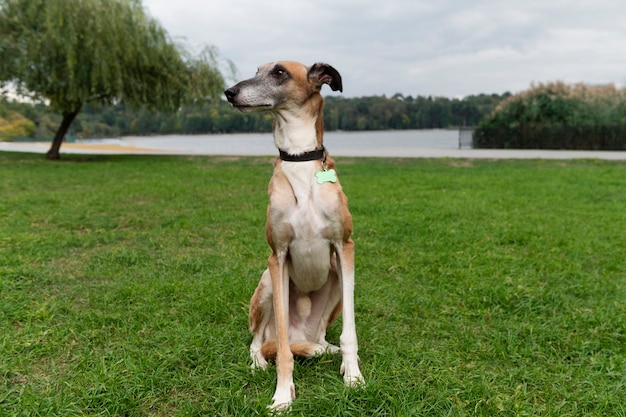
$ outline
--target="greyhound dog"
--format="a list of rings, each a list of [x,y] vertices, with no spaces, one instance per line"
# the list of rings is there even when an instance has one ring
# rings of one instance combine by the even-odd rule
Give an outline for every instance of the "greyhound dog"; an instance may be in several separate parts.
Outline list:
[[[293,381],[294,355],[309,357],[319,354],[342,352],[341,372],[347,386],[358,386],[364,383],[358,362],[354,307],[354,243],[351,238],[352,220],[347,201],[334,169],[334,163],[323,146],[323,99],[319,91],[325,83],[334,91],[342,91],[342,81],[339,72],[328,64],[318,63],[308,67],[297,62],[281,61],[262,65],[254,77],[240,82],[225,91],[228,102],[243,112],[269,110],[273,115],[273,138],[279,151],[269,185],[269,201],[266,224],[266,237],[272,252],[265,270],[251,300],[249,312],[249,323],[253,338],[250,349],[253,368],[266,368],[268,359],[276,359],[277,384],[271,407],[274,411],[287,409],[296,395]],[[343,315],[339,348],[326,342],[326,330],[341,312]]]

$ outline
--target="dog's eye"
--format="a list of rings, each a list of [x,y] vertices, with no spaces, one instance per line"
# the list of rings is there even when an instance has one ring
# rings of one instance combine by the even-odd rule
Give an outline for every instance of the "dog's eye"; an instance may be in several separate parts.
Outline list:
[[[273,74],[273,75],[277,77],[281,77],[286,74],[286,72],[282,67],[278,67],[274,69]]]

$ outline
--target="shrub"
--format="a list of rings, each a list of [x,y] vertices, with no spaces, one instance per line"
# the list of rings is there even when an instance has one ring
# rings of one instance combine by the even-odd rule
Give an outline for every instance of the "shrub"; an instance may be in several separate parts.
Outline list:
[[[0,117],[0,141],[10,141],[21,138],[30,138],[34,135],[36,128],[34,123],[17,112],[10,112],[4,117]]]
[[[474,135],[474,146],[478,148],[533,148],[556,149],[604,149],[619,150],[626,149],[626,89],[618,89],[614,85],[592,86],[581,84],[568,85],[562,82],[534,85],[528,90],[510,97],[501,103],[492,114],[480,123]]]

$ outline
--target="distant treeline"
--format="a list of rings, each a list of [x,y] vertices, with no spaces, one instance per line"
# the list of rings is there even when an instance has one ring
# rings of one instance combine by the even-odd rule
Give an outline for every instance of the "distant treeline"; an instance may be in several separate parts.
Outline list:
[[[511,95],[507,93],[503,95],[472,95],[459,100],[440,97],[414,97],[397,94],[392,97],[378,96],[355,98],[347,98],[332,96],[326,97],[324,112],[326,129],[351,131],[401,129],[427,129],[477,125],[481,120],[493,111],[498,104]],[[118,137],[128,135],[189,134],[259,132],[271,132],[272,116],[268,113],[240,113],[223,100],[211,100],[200,106],[187,106],[174,113],[164,113],[129,109],[122,105],[103,107],[87,106],[71,126],[70,135],[80,138]],[[47,106],[40,104],[31,104],[11,101],[3,97],[0,101],[0,140],[13,140],[22,138],[51,139],[60,122],[59,116],[49,112]]]

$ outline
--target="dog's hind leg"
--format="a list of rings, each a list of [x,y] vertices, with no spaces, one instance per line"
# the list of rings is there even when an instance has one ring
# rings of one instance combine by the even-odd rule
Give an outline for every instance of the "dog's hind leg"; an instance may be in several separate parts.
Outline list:
[[[336,346],[331,344],[326,341],[326,333],[328,329],[340,314],[342,305],[341,300],[342,295],[337,272],[335,259],[333,259],[327,282],[321,289],[312,294],[311,298],[313,307],[309,323],[310,326],[317,324],[316,334],[310,340],[315,341],[322,348],[316,353],[338,353],[340,349]]]
[[[274,325],[273,309],[272,302],[273,294],[270,273],[268,268],[263,273],[259,283],[250,302],[249,315],[249,327],[253,337],[250,347],[250,354],[252,362],[252,369],[258,368],[264,369],[268,366],[267,358],[263,355],[262,350],[263,345],[268,341],[266,340],[275,338]]]

